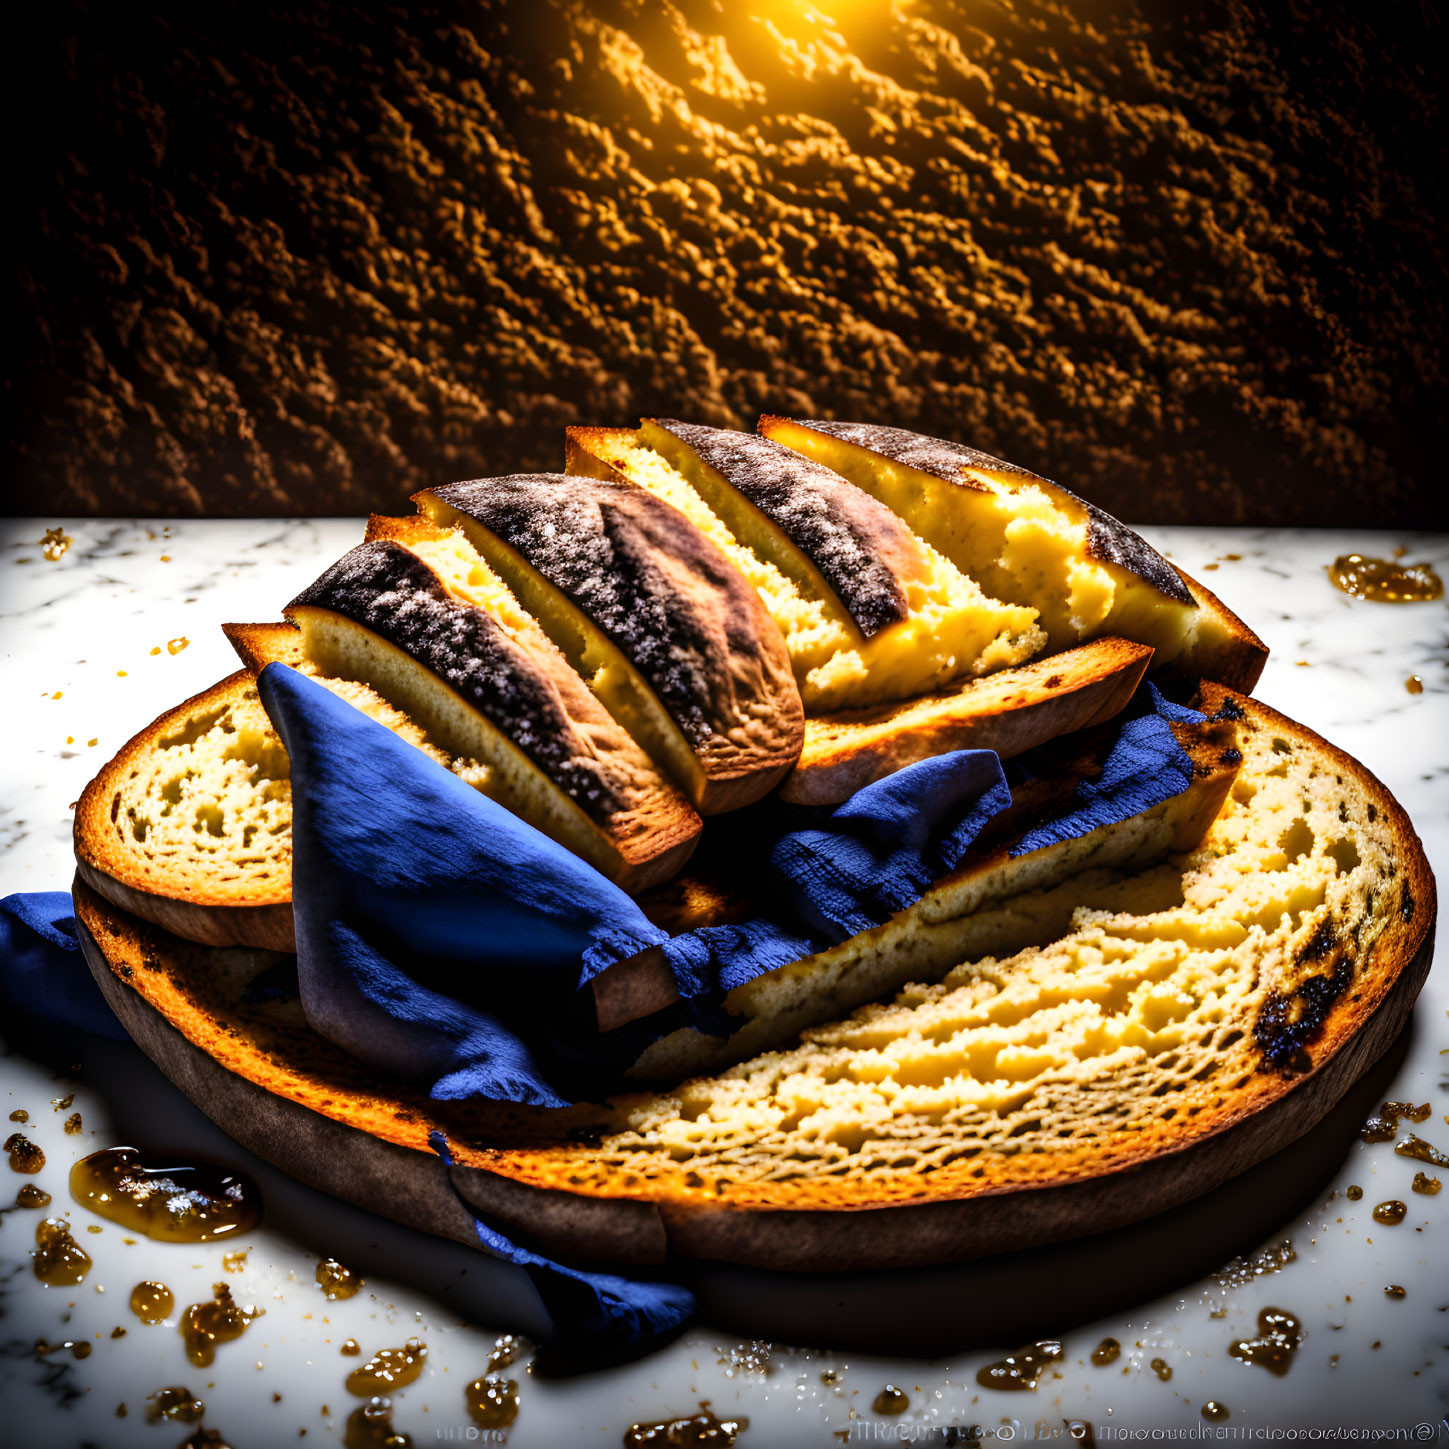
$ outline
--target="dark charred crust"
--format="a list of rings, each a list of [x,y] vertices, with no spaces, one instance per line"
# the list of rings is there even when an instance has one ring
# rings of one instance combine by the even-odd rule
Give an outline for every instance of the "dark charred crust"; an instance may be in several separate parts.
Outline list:
[[[1332,950],[1336,937],[1332,920],[1325,917],[1298,953],[1298,959],[1303,962],[1320,960]]]
[[[1174,567],[1135,532],[1111,515],[1064,487],[1018,466],[961,444],[898,428],[821,420],[802,420],[799,425],[877,453],[886,458],[956,485],[982,490],[962,473],[964,469],[978,468],[1060,492],[1083,506],[1088,519],[1088,555],[1129,571],[1180,604],[1196,608],[1196,602]]]
[[[620,807],[599,760],[576,749],[578,735],[559,695],[537,664],[485,610],[455,599],[422,560],[394,541],[378,540],[354,548],[293,600],[285,612],[308,607],[329,610],[373,632],[427,668],[488,719],[590,815],[596,818]]]
[[[903,522],[879,502],[827,468],[763,436],[668,419],[651,420],[685,444],[783,532],[810,559],[866,638],[909,617],[909,603],[892,559],[923,560],[921,546]]]
[[[1266,995],[1254,1024],[1253,1034],[1262,1056],[1261,1067],[1289,1074],[1301,1073],[1312,1066],[1307,1047],[1320,1033],[1334,1005],[1349,987],[1353,979],[1353,964],[1345,955],[1329,970],[1305,978],[1298,986],[1287,992],[1272,991]]]
[[[722,553],[679,512],[646,491],[624,483],[562,474],[529,474],[460,482],[429,490],[432,495],[495,534],[596,624],[633,664],[696,749],[737,726],[742,713],[741,689],[760,686],[761,658],[770,645],[759,630],[760,611],[755,594]],[[698,591],[680,588],[679,564],[701,585]]]

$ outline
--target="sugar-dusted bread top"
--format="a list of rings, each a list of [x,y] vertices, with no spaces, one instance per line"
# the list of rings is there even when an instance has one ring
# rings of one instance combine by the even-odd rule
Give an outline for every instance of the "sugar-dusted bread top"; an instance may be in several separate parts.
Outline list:
[[[754,590],[709,539],[679,511],[624,480],[533,474],[474,480],[426,490],[413,500],[431,520],[458,527],[525,605],[613,715],[706,813],[742,805],[767,792],[796,761],[803,732],[803,713],[783,637]]]
[[[1184,672],[1216,679],[1246,691],[1255,685],[1268,651],[1261,641],[1207,591],[1186,577],[1129,527],[1060,485],[959,443],[888,426],[827,420],[794,420],[766,415],[759,422],[760,433],[841,474],[898,513],[929,542],[995,596],[1035,607],[1054,651],[1106,633],[1152,644],[1159,664],[1176,663]]]
[[[645,422],[645,436],[651,446],[685,470],[715,510],[727,518],[746,504],[772,523],[804,559],[808,560],[866,638],[906,619],[910,612],[909,587],[930,578],[933,562],[921,542],[900,519],[862,490],[841,487],[838,474],[800,459],[789,450],[755,434],[658,417]]]
[[[301,629],[303,654],[321,675],[362,680],[418,724],[443,749],[489,766],[488,793],[629,889],[640,889],[675,872],[698,836],[699,820],[686,801],[597,700],[560,652],[462,543],[418,519],[411,543],[378,537],[350,551],[288,605],[284,613]]]
[[[1366,770],[1307,730],[1253,701],[1208,687],[1201,702],[1235,725],[1241,762],[1224,806],[1197,848],[1141,872],[1094,868],[1042,889],[1024,889],[1004,902],[1034,941],[1026,947],[967,957],[937,985],[913,985],[834,1024],[812,1028],[793,1046],[663,1091],[617,1102],[614,1131],[576,1146],[482,1152],[477,1165],[536,1186],[654,1201],[682,1226],[705,1213],[717,1253],[745,1250],[762,1262],[776,1211],[941,1203],[1024,1188],[1077,1183],[1201,1143],[1310,1081],[1364,1026],[1412,964],[1417,990],[1435,906],[1434,881],[1406,814]],[[718,1217],[754,1210],[765,1217],[736,1229]]]
[[[1036,653],[1044,641],[1032,610],[990,599],[896,517],[848,481],[749,435],[647,419],[639,429],[571,428],[566,461],[570,474],[624,479],[683,512],[755,588],[785,638],[807,715],[905,698],[1018,663]],[[795,471],[802,477],[798,499],[791,501]]]

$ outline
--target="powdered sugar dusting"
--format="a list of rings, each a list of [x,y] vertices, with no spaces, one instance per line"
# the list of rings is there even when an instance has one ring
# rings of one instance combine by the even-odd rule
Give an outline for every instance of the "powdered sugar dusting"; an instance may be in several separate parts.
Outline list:
[[[909,604],[889,559],[919,553],[921,548],[904,523],[877,501],[830,470],[773,441],[757,435],[660,418],[653,421],[683,442],[782,530],[789,539],[809,557],[866,638],[908,617]]]
[[[324,608],[367,628],[429,669],[477,709],[591,815],[597,817],[619,807],[602,762],[587,749],[562,702],[540,667],[485,610],[455,599],[422,560],[392,540],[376,540],[351,550],[287,606]]]
[[[435,496],[496,534],[589,617],[635,665],[695,748],[736,725],[739,705],[721,654],[739,654],[750,674],[756,674],[761,642],[755,625],[760,615],[749,587],[719,552],[682,514],[644,490],[609,481],[555,474],[524,474],[456,483],[433,490]],[[705,591],[685,590],[665,565],[683,563]]]

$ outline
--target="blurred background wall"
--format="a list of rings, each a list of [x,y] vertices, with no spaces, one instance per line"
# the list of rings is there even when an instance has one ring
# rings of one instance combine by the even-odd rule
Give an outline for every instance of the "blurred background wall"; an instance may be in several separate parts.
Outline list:
[[[513,4],[183,3],[149,6],[46,0],[9,60],[11,237],[5,382],[7,497],[12,512],[169,514],[348,513],[395,507],[418,486],[488,472],[560,468],[564,425],[660,413],[749,427],[760,410],[887,421],[960,439],[1038,469],[1134,520],[1410,524],[1444,520],[1445,161],[1437,54],[1446,34],[1431,0],[1108,3],[1103,0],[533,0]]]

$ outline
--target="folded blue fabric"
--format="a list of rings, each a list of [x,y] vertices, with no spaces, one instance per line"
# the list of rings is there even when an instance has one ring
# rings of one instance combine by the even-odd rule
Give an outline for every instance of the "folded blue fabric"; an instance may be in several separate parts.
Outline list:
[[[71,895],[67,892],[14,893],[0,901],[0,999],[13,1009],[112,1039],[125,1039],[127,1034],[105,1001],[81,953],[76,936]]]

